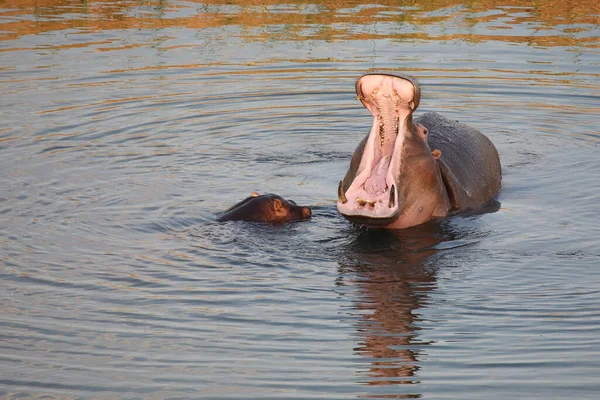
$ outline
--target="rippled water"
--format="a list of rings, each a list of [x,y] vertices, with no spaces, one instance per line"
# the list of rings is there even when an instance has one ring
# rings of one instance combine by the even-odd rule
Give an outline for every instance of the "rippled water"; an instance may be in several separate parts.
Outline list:
[[[495,399],[598,398],[600,363],[600,166],[600,9],[596,1],[562,2],[421,2],[362,4],[355,2],[225,2],[13,0],[0,3],[0,177],[0,397],[5,398],[230,398],[331,399],[366,398]],[[480,129],[496,143],[503,163],[503,185],[498,212],[457,217],[402,231],[364,231],[350,226],[335,210],[336,189],[354,148],[370,127],[372,117],[354,98],[354,79],[369,69],[409,72],[421,80],[423,95],[419,112],[434,110]],[[275,192],[313,208],[313,220],[281,227],[215,222],[214,215],[253,192]]]

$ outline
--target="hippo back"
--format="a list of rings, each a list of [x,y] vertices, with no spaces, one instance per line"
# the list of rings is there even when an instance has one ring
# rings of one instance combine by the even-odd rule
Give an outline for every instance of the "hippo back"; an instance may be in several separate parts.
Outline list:
[[[500,189],[501,183],[501,167],[498,153],[492,142],[479,131],[461,123],[447,119],[436,113],[431,112],[416,118],[413,122],[423,124],[428,130],[428,144],[432,150],[437,149],[441,150],[442,154],[438,161],[443,179],[449,194],[452,210],[465,210],[479,207],[493,199]]]

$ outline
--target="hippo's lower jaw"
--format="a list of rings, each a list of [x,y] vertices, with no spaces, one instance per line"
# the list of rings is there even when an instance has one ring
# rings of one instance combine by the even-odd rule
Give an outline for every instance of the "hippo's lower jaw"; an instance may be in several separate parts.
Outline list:
[[[337,209],[347,220],[364,225],[381,226],[386,226],[392,224],[398,217],[400,213],[400,209],[398,205],[398,194],[394,183],[389,184],[384,181],[385,185],[382,190],[376,191],[367,190],[365,186],[371,188],[372,182],[364,182],[358,185],[356,179],[354,183],[348,191],[344,192],[343,183],[339,181]]]
[[[354,223],[361,225],[372,227],[387,227],[392,226],[397,219],[400,214],[396,214],[392,216],[387,218],[377,217],[372,217],[368,216],[358,213],[352,215],[348,215],[342,214],[346,219]]]

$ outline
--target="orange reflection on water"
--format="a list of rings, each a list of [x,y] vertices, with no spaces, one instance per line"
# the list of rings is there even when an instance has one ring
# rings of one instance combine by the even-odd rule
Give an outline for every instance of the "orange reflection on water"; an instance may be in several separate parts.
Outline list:
[[[427,224],[405,231],[383,231],[366,234],[359,233],[347,260],[340,262],[340,272],[357,276],[355,284],[360,292],[360,299],[354,303],[354,307],[363,316],[355,329],[359,344],[354,350],[369,362],[368,371],[364,371],[360,380],[368,385],[407,385],[419,383],[418,372],[420,368],[420,353],[428,344],[419,338],[418,317],[419,309],[427,305],[429,292],[437,287],[437,271],[431,263],[433,256],[438,252],[434,247],[448,237],[449,233],[444,231],[440,226],[433,224]],[[375,397],[396,398],[411,398],[420,396],[409,393],[410,389],[404,388],[403,393],[380,395]]]
[[[398,2],[385,0],[369,5],[357,5],[345,1],[293,2],[273,0],[267,1],[202,1],[194,0],[185,2],[161,1],[88,1],[75,4],[66,0],[13,0],[0,14],[7,22],[2,25],[0,40],[12,40],[22,36],[55,31],[75,30],[83,32],[130,29],[158,29],[175,28],[198,29],[235,27],[239,30],[238,37],[251,41],[317,39],[326,41],[381,39],[462,40],[472,42],[495,40],[545,46],[572,46],[599,47],[600,4],[595,0],[541,1],[489,0],[480,2],[443,0]]]

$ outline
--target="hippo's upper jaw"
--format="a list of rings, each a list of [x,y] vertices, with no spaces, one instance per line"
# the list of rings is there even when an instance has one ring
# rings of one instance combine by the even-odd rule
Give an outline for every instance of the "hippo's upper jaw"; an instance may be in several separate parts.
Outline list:
[[[418,84],[412,78],[400,75],[378,74],[366,74],[357,79],[356,90],[359,98],[363,104],[373,115],[373,124],[369,135],[356,149],[348,172],[339,186],[337,208],[345,218],[361,224],[377,226],[389,226],[401,215],[401,205],[399,201],[398,181],[404,143],[414,129],[411,116],[419,103],[420,95]]]

